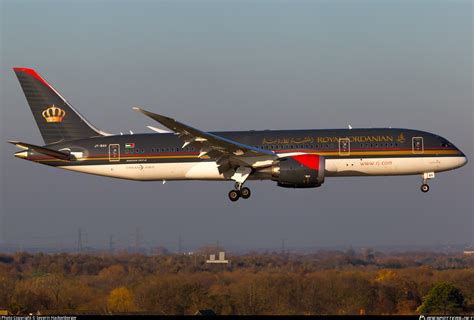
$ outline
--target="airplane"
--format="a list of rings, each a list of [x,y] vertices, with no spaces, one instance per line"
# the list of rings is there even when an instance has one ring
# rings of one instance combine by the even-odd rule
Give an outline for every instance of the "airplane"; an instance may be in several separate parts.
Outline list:
[[[311,188],[320,187],[328,177],[422,175],[421,192],[429,192],[428,180],[435,178],[435,173],[460,168],[468,162],[464,153],[445,138],[435,134],[418,130],[390,128],[338,129],[235,131],[206,132],[162,115],[156,114],[139,107],[132,108],[155,121],[171,131],[150,127],[154,133],[112,135],[96,128],[69,104],[67,100],[34,70],[27,68],[13,68],[23,90],[45,144],[41,146],[15,141],[8,141],[24,150],[14,153],[15,157],[46,165],[77,172],[123,179],[144,181],[193,180],[218,180],[233,181],[234,187],[228,194],[229,200],[248,199],[252,191],[244,185],[247,180],[270,180],[276,182],[277,186],[288,188]]]

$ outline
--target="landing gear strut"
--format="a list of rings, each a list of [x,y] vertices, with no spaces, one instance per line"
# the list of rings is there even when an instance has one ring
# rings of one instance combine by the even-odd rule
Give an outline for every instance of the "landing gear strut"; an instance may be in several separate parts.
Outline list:
[[[248,199],[251,195],[251,191],[249,188],[245,187],[244,188],[242,183],[240,183],[236,182],[234,188],[235,186],[235,190],[231,190],[228,195],[229,195],[229,199],[234,202],[238,200],[241,196],[244,199]]]
[[[435,173],[434,172],[430,172],[428,173],[424,173],[422,179],[423,182],[420,188],[420,190],[424,193],[428,192],[430,189],[429,185],[427,183],[429,179],[433,179],[435,177]]]
[[[245,167],[241,166],[236,169],[234,174],[232,175],[231,179],[235,181],[234,190],[229,191],[229,199],[234,202],[238,200],[241,196],[243,199],[247,199],[251,196],[251,192],[249,188],[245,187],[243,187],[244,182],[246,181],[252,171],[253,170],[249,167]]]

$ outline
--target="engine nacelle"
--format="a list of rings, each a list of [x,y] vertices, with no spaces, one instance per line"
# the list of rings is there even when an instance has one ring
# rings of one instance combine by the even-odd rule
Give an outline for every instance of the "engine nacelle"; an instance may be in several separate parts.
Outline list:
[[[275,162],[272,166],[272,180],[277,181],[279,187],[298,188],[310,188],[319,187],[324,182],[325,162],[325,158],[319,155],[303,154],[304,155],[299,155],[282,158]]]

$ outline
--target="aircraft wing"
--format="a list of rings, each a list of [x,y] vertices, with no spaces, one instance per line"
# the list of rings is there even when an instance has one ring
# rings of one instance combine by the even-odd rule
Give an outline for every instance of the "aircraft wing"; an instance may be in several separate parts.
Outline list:
[[[189,145],[196,145],[200,151],[199,158],[207,156],[215,161],[219,166],[219,171],[223,173],[231,169],[235,169],[241,166],[257,168],[271,165],[274,160],[278,158],[274,152],[256,148],[206,132],[200,130],[177,121],[171,118],[149,112],[138,107],[134,107],[133,109],[140,112],[156,121],[175,132],[183,141],[183,148]]]

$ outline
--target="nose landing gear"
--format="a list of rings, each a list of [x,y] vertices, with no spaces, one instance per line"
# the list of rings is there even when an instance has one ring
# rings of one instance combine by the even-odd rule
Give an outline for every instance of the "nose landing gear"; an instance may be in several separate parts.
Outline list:
[[[435,173],[433,172],[429,172],[427,173],[423,173],[422,179],[423,183],[420,188],[420,190],[424,193],[428,192],[430,189],[429,185],[427,183],[429,179],[433,179],[435,177]]]

